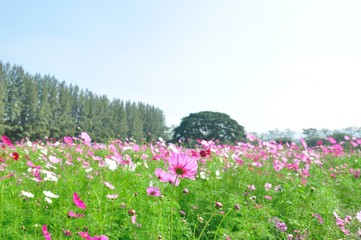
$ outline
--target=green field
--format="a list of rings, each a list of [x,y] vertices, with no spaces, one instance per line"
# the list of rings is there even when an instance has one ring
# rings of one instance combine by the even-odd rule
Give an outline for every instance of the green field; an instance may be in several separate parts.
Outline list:
[[[219,145],[211,141],[202,141],[193,150],[160,141],[150,144],[131,142],[111,141],[105,144],[91,143],[84,138],[66,138],[56,142],[39,143],[26,141],[15,144],[3,139],[0,150],[0,239],[140,239],[329,239],[359,239],[361,234],[361,189],[360,185],[361,139],[352,138],[336,144],[332,139],[317,147],[311,149],[304,144],[283,145],[251,138],[248,142],[231,145]]]

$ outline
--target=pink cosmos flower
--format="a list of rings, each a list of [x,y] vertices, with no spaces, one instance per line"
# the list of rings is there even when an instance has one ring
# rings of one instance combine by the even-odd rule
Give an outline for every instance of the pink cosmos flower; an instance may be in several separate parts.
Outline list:
[[[35,168],[32,172],[33,176],[38,180],[36,181],[42,181],[42,180],[39,169],[40,167],[39,168]]]
[[[169,159],[169,166],[168,170],[181,178],[188,178],[194,180],[197,172],[198,165],[196,160],[187,155],[183,153],[175,153],[173,152]]]
[[[275,226],[279,229],[279,231],[283,232],[287,231],[287,227],[286,223],[282,222],[276,222]]]
[[[13,148],[13,145],[11,141],[7,136],[3,135],[2,135],[1,139],[4,144],[12,148]]]
[[[162,182],[167,182],[172,184],[176,186],[178,186],[180,181],[180,179],[176,177],[178,176],[168,172],[166,172],[162,169],[161,168],[157,168],[155,171],[155,173],[158,179]]]
[[[73,201],[76,206],[82,209],[86,209],[86,206],[82,200],[81,200],[76,192],[74,192],[73,197]]]
[[[169,178],[169,173],[164,171],[163,169],[159,168],[157,168],[154,173],[161,182],[168,182]]]
[[[168,181],[169,183],[175,185],[173,186],[178,186],[180,182],[180,180],[177,175],[175,175],[171,173],[169,173],[169,181]]]
[[[256,187],[253,185],[249,185],[247,186],[249,190],[256,190]]]
[[[136,221],[136,215],[134,214],[131,218],[131,220],[132,224],[133,224],[140,228],[142,225]]]
[[[36,165],[30,161],[27,161],[27,166],[34,168],[36,167]]]
[[[324,221],[320,214],[315,213],[311,215],[316,218],[321,225],[322,223],[323,225]]]
[[[160,196],[161,194],[160,190],[158,189],[160,188],[154,187],[148,187],[146,190],[148,194],[148,196],[155,196],[153,197],[157,196]]]
[[[90,239],[90,236],[88,232],[79,232],[78,234],[84,239]]]
[[[88,232],[80,232],[78,233],[83,239],[90,240],[108,240],[108,237],[104,235],[98,236],[93,236],[95,237],[90,236]]]
[[[73,141],[74,140],[70,137],[66,136],[63,138],[64,143],[66,143],[68,145],[72,145]]]
[[[74,211],[69,211],[68,213],[68,217],[71,218],[83,218],[85,215],[81,213],[78,214],[73,212]]]
[[[48,158],[50,162],[55,164],[61,162],[62,160],[54,156],[49,156],[49,158]]]
[[[266,182],[264,186],[266,190],[267,191],[268,191],[272,188],[272,184],[267,182],[267,184]]]
[[[51,240],[51,235],[48,231],[47,229],[47,225],[43,225],[42,228],[42,232],[46,240]]]
[[[80,137],[83,141],[84,144],[88,146],[92,145],[91,144],[91,139],[89,135],[85,132],[82,132],[80,135]]]
[[[95,236],[94,235],[94,240],[108,240],[108,237],[104,235],[99,236],[101,237]]]
[[[272,200],[272,197],[268,195],[266,195],[265,198],[267,200]]]

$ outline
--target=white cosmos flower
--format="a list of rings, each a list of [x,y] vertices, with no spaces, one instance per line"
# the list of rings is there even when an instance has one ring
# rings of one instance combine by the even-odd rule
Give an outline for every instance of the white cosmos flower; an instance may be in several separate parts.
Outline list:
[[[22,191],[21,190],[21,195],[29,198],[33,198],[34,196],[35,195],[30,192]]]
[[[360,223],[361,221],[361,211],[360,211],[356,213],[356,218]]]
[[[107,197],[109,199],[114,199],[118,198],[118,194],[107,194],[106,198]]]
[[[52,203],[52,202],[51,198],[45,197],[45,201],[49,202],[47,203]]]
[[[198,174],[200,174],[200,178],[203,179],[207,179],[208,181],[208,177],[207,174],[203,171],[202,171]]]
[[[41,149],[41,153],[43,153],[45,155],[49,154],[48,153],[47,149],[43,148]]]
[[[217,179],[221,179],[222,177],[220,175],[220,171],[218,170],[216,170],[215,174]]]
[[[179,152],[179,150],[176,145],[172,144],[169,144],[169,147],[173,152],[178,154]]]
[[[131,162],[128,166],[129,171],[135,171],[135,170],[137,166],[136,164],[132,163]]]
[[[54,156],[49,156],[48,158],[51,163],[55,164],[61,162],[62,160]]]
[[[43,191],[44,195],[49,198],[59,198],[59,195],[57,195],[53,193],[50,191]]]
[[[105,185],[106,186],[110,189],[115,189],[115,187],[110,183],[105,181],[104,183]]]
[[[114,160],[107,158],[105,158],[105,162],[110,170],[116,170],[118,168],[117,164]]]
[[[46,178],[45,176],[44,181],[52,181],[57,182],[58,180],[58,178],[54,172],[49,171],[45,170],[41,170],[41,172],[46,174]]]

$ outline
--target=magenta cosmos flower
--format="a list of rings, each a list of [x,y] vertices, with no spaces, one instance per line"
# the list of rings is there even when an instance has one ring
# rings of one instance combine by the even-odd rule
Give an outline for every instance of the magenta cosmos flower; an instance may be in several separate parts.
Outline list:
[[[193,158],[183,153],[174,153],[170,156],[169,161],[169,166],[168,170],[181,178],[188,178],[194,180],[196,175],[198,166],[197,161]]]
[[[148,196],[155,196],[153,197],[157,196],[160,196],[161,194],[160,190],[159,189],[159,188],[151,186],[150,188],[149,186],[146,190],[148,194]]]
[[[82,209],[86,209],[86,205],[85,204],[80,198],[76,192],[74,192],[73,197],[73,201],[76,206]]]
[[[46,240],[51,240],[51,234],[48,232],[47,225],[43,225],[42,227],[42,231],[43,235]]]

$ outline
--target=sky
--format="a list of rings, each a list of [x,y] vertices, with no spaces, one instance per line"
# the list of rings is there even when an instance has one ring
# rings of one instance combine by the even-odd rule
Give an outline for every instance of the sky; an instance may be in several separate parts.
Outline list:
[[[0,0],[0,62],[21,65],[30,74],[53,75],[56,79],[113,99],[129,100],[149,104],[157,107],[163,111],[168,126],[180,124],[182,118],[199,111],[212,111],[225,113],[244,127],[247,132],[266,132],[273,129],[301,131],[305,128],[317,128],[340,129],[348,127],[361,127],[361,27],[361,0],[254,0],[199,0],[169,1],[163,0],[145,1],[137,0],[133,1],[59,0],[10,1]]]

